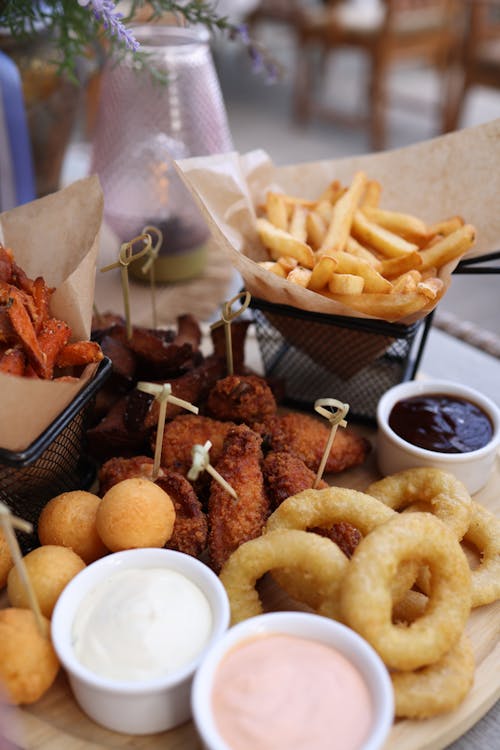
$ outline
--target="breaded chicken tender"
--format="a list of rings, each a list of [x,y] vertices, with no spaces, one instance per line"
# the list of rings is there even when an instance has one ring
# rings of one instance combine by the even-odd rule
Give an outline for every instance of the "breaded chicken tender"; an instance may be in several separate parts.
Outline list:
[[[242,422],[250,426],[255,422],[260,422],[275,414],[277,410],[277,405],[272,390],[263,378],[256,375],[230,375],[218,381],[208,394],[207,405],[208,413],[215,418],[224,421],[229,420],[238,423]]]
[[[187,414],[179,416],[171,421],[166,423],[163,437],[161,463],[162,467],[179,473],[186,476],[192,466],[192,449],[194,444],[204,445],[207,440],[211,441],[210,460],[213,466],[221,454],[224,440],[231,428],[235,426],[233,422],[223,422],[203,416]]]
[[[318,470],[330,433],[330,429],[327,423],[306,414],[289,413],[272,417],[259,426],[259,431],[269,445],[271,450],[288,452],[298,457],[314,472]],[[338,473],[363,463],[371,448],[369,441],[353,432],[350,428],[337,430],[334,441],[324,471],[326,473]]]
[[[218,573],[233,551],[245,542],[261,534],[269,512],[269,502],[265,493],[261,464],[263,457],[261,449],[261,437],[244,424],[230,429],[224,442],[222,453],[214,467],[239,495],[236,501],[216,480],[212,480],[208,508],[208,522],[209,526],[208,543],[209,558],[212,568]]]
[[[114,457],[106,461],[101,467],[98,474],[99,484],[99,493],[102,498],[110,488],[121,481],[132,478],[138,478],[151,479],[153,474],[153,468],[154,462],[152,458],[147,456],[136,456],[132,457]],[[159,476],[162,476],[164,472],[160,466]]]

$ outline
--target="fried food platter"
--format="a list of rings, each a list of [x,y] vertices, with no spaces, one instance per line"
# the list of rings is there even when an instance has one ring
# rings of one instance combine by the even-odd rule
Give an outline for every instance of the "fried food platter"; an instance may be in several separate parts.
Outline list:
[[[23,748],[41,750],[46,747],[55,750],[88,750],[100,748],[163,748],[169,750],[195,750],[202,747],[191,722],[169,732],[141,737],[134,737],[111,732],[96,725],[82,713],[72,696],[65,675],[61,673],[56,682],[41,700],[14,713],[7,729],[8,738]],[[464,702],[454,711],[432,719],[416,721],[404,720],[396,723],[384,750],[441,750],[458,738],[484,716],[500,697],[500,678],[498,672],[500,657],[500,638],[498,624],[500,620],[500,600],[492,604],[473,610],[468,621],[467,630],[472,639],[476,661],[476,668],[474,686]],[[330,484],[364,490],[377,476],[374,452],[363,466],[328,479]],[[267,610],[298,608],[270,580],[264,579],[261,585],[261,595]],[[497,464],[488,485],[474,498],[500,516],[500,471]],[[375,447],[375,436],[373,430],[363,429],[364,433]],[[0,606],[6,606],[4,593],[0,601]]]

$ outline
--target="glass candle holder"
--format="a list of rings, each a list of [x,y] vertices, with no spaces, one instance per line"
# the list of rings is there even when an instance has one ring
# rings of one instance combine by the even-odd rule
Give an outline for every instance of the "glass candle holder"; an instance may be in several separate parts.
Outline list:
[[[166,83],[156,81],[147,68],[139,69],[131,58],[118,63],[110,61],[103,70],[100,100],[93,140],[91,168],[100,178],[104,194],[104,218],[122,243],[141,233],[144,226],[153,225],[162,231],[163,240],[155,266],[155,276],[158,281],[179,281],[198,275],[203,269],[209,232],[204,219],[174,167],[173,160],[225,152],[233,149],[223,98],[209,46],[209,35],[206,30],[154,24],[134,27],[134,34],[153,66],[165,76]],[[131,273],[146,281],[138,263],[131,265]]]

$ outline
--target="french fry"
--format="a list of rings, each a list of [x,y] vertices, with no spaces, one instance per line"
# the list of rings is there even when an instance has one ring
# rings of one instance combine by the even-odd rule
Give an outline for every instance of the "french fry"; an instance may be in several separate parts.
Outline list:
[[[366,281],[360,276],[352,274],[340,273],[334,273],[330,279],[328,285],[329,291],[333,294],[354,296],[361,295]]]
[[[307,209],[299,205],[295,205],[293,208],[292,215],[290,219],[288,231],[294,237],[302,242],[306,243],[307,237],[306,221],[307,217]]]
[[[286,278],[289,281],[305,288],[308,287],[312,272],[311,270],[298,266],[290,272]]]
[[[297,267],[298,263],[297,259],[289,256],[280,256],[276,261],[284,270],[286,276],[292,270]]]
[[[433,224],[428,227],[428,235],[431,237],[435,235],[441,235],[446,236],[461,228],[465,223],[464,219],[460,216],[455,216],[446,220]]]
[[[326,230],[330,223],[332,219],[333,213],[333,206],[331,202],[327,200],[321,200],[315,206],[314,210],[323,220],[325,224],[325,236],[326,234]]]
[[[378,207],[382,190],[381,184],[377,181],[373,180],[369,180],[367,183],[365,193],[362,199],[361,204],[364,209],[368,207]]]
[[[331,293],[326,295],[331,299],[335,300],[360,313],[373,317],[393,322],[419,312],[424,309],[429,302],[425,295],[416,292],[408,294],[402,294],[396,293],[388,294],[366,293],[355,295],[342,295]]]
[[[322,253],[334,250],[344,251],[350,232],[355,213],[366,186],[367,178],[363,172],[357,172],[355,175],[349,188],[335,204],[333,210],[332,218],[327,230],[326,235],[318,252]]]
[[[415,270],[409,270],[393,280],[393,292],[406,294],[417,291],[417,286],[421,280],[421,275],[419,271]]]
[[[319,291],[327,286],[338,264],[335,258],[325,255],[319,259],[313,268],[309,282],[307,287],[315,291]]]
[[[424,314],[444,295],[445,283],[439,276],[439,270],[443,265],[464,255],[475,241],[475,228],[465,223],[462,217],[456,216],[428,225],[414,214],[384,209],[379,206],[382,188],[380,181],[368,179],[364,172],[358,170],[348,187],[343,187],[338,180],[332,180],[314,202],[280,193],[268,193],[264,213],[257,221],[257,233],[268,251],[270,260],[258,264],[271,272],[349,307],[355,312],[393,322],[418,313]],[[3,337],[8,341],[8,329]]]
[[[385,278],[392,279],[397,277],[404,273],[413,269],[419,269],[422,265],[422,259],[418,252],[417,251],[401,256],[380,261],[379,271]]]
[[[266,270],[274,274],[283,278],[286,278],[287,274],[283,266],[279,263],[275,261],[262,261],[257,264]]]
[[[331,254],[337,261],[336,271],[339,273],[345,273],[360,276],[364,279],[364,284],[363,291],[367,292],[382,293],[389,293],[392,289],[392,284],[379,273],[366,261],[358,257],[345,252],[340,252]]]
[[[380,272],[381,262],[374,253],[359,242],[353,237],[349,235],[346,246],[346,250],[353,255],[359,257],[367,262]]]
[[[337,180],[333,180],[327,187],[320,195],[317,202],[323,201],[327,201],[331,203],[334,203],[342,189],[341,183]]]
[[[461,227],[451,234],[444,236],[442,240],[431,247],[420,251],[422,259],[421,271],[425,271],[432,266],[439,268],[448,262],[462,256],[471,248],[475,240],[475,230],[473,226],[468,223]]]
[[[276,227],[266,219],[259,217],[256,221],[257,232],[262,242],[269,250],[272,258],[276,260],[281,256],[290,256],[296,258],[300,265],[312,269],[314,265],[314,255],[312,249],[305,243],[295,238],[287,232]]]
[[[424,246],[428,239],[428,230],[424,222],[418,218],[409,214],[386,210],[375,207],[368,206],[362,209],[367,218],[384,228],[420,246]]]
[[[280,229],[286,231],[288,228],[288,208],[283,194],[272,192],[268,192],[266,198],[265,211],[270,222]]]
[[[326,234],[327,225],[321,214],[316,211],[308,211],[306,219],[307,241],[313,250],[317,250],[321,245]]]
[[[400,236],[369,220],[361,210],[357,210],[354,215],[352,224],[353,234],[358,240],[367,244],[375,249],[385,256],[390,257],[398,257],[419,249],[417,245],[409,242]]]
[[[435,300],[441,296],[444,290],[444,282],[437,277],[430,277],[426,279],[421,281],[417,285],[417,290],[426,297],[430,300]]]

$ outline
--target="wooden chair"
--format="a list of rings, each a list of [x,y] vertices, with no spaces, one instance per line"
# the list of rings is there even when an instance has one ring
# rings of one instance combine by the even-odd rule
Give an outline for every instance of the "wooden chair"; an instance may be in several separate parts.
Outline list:
[[[447,124],[447,130],[454,130],[459,126],[466,101],[467,95],[474,86],[481,86],[500,89],[500,0],[464,0],[467,8],[467,20],[465,27],[463,50],[461,58],[462,78],[457,95],[450,110],[449,120]]]
[[[350,2],[339,0],[325,4],[322,9],[302,13],[299,29],[299,48],[294,90],[294,112],[298,121],[305,122],[314,114],[334,118],[339,116],[339,111],[314,100],[315,72],[318,68],[313,55],[319,51],[323,62],[327,55],[343,48],[355,48],[369,57],[369,83],[367,95],[367,114],[350,118],[351,122],[363,123],[369,127],[372,147],[376,151],[384,148],[386,139],[387,74],[392,66],[412,60],[419,60],[437,70],[444,88],[448,86],[451,67],[459,48],[462,15],[455,0],[380,0],[370,5],[371,13],[363,12],[362,1]],[[447,109],[451,98],[446,94],[441,97],[440,133],[449,119]],[[326,69],[323,63],[319,68],[321,74]]]

